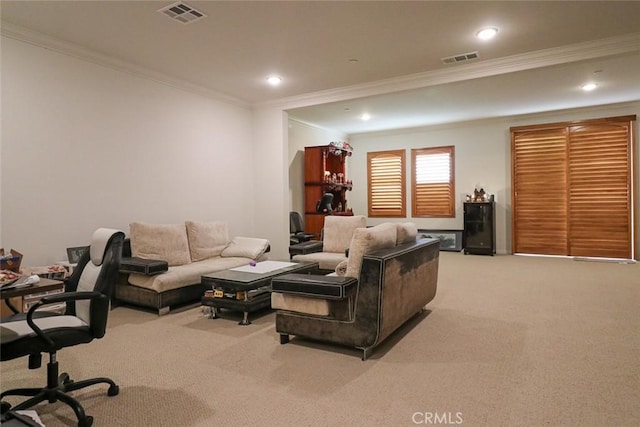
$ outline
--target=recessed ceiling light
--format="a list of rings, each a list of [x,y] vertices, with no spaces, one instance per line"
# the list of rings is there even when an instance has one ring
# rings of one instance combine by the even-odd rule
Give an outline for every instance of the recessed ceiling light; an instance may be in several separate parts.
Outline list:
[[[591,83],[587,83],[582,86],[582,90],[587,91],[591,91],[596,89],[598,85],[596,83],[590,82]]]
[[[497,35],[498,31],[498,29],[494,27],[488,27],[490,28],[485,28],[478,31],[476,34],[477,37],[483,40],[487,40],[491,39]]]
[[[267,82],[271,85],[273,86],[277,86],[282,82],[282,78],[277,76],[271,76],[267,78]]]
[[[361,120],[366,121],[367,121],[372,117],[367,113],[365,113],[361,115]]]
[[[354,59],[349,59],[349,63],[354,64],[356,64],[360,61],[358,59],[352,58]]]

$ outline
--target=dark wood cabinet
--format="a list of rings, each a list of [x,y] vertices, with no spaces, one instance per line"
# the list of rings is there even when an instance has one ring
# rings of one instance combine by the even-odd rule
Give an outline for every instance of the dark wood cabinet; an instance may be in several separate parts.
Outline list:
[[[333,215],[353,215],[347,203],[346,193],[353,188],[351,182],[347,181],[345,160],[348,155],[346,151],[337,152],[331,145],[323,146],[305,147],[304,169],[305,183],[305,195],[304,199],[305,213],[305,231],[319,235],[324,225],[325,214],[316,212],[316,205],[321,200],[324,193],[330,193],[334,195],[332,205]]]
[[[463,238],[464,254],[475,254],[494,255],[496,251],[495,222],[495,202],[476,202],[468,203],[464,203],[464,225]]]

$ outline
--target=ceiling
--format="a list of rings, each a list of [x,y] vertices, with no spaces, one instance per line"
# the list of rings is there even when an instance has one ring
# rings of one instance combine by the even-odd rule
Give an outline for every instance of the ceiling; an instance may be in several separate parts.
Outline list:
[[[640,100],[640,1],[532,1],[282,1],[185,1],[208,17],[184,25],[156,11],[174,2],[170,1],[1,1],[2,34],[109,64],[247,106],[282,106],[296,119],[350,134],[396,128],[410,127]],[[446,66],[440,58],[477,51],[480,58]],[[475,37],[476,31],[485,26],[500,28],[496,39],[482,42]],[[284,81],[276,88],[266,84],[267,75],[278,74]],[[584,93],[579,87],[590,79],[600,84],[595,91]],[[367,122],[360,119],[362,112],[372,116]]]

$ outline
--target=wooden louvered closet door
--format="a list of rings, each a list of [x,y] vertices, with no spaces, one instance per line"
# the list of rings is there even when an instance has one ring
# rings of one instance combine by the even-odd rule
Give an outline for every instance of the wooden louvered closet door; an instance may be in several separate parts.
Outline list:
[[[513,229],[513,251],[519,253],[616,258],[632,258],[632,199],[631,190],[632,126],[635,116],[564,124],[512,128]]]
[[[604,124],[571,127],[569,133],[569,255],[617,258],[631,258],[631,237],[631,191],[629,125],[625,123],[619,124]]]
[[[514,134],[512,144],[514,195],[513,203],[514,241],[514,253],[521,253],[559,255],[566,255],[567,248],[566,130],[564,128],[527,131]]]

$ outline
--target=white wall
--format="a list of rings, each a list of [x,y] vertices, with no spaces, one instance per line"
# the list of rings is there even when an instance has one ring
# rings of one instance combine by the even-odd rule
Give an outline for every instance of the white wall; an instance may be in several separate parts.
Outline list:
[[[397,149],[406,149],[407,203],[407,215],[419,228],[430,229],[463,229],[463,212],[462,205],[465,195],[471,193],[478,184],[488,192],[496,195],[496,236],[498,253],[511,253],[511,190],[510,141],[510,127],[523,125],[636,114],[640,115],[640,102],[596,108],[554,112],[492,120],[455,124],[426,128],[355,135],[351,135],[350,142],[354,149],[350,164],[349,178],[354,181],[354,189],[350,195],[349,202],[355,213],[367,214],[367,187],[366,158],[367,152]],[[410,179],[411,175],[410,152],[411,148],[420,148],[455,145],[455,164],[456,218],[411,218],[411,196]],[[402,221],[407,219],[371,218],[366,223],[373,225],[387,221]],[[636,154],[640,153],[638,138],[636,138]],[[635,192],[636,206],[638,206],[638,188]],[[636,165],[636,182],[638,182],[638,166]],[[636,233],[636,239],[640,239],[640,233]]]
[[[287,165],[287,115],[279,108],[265,108],[254,111],[253,116],[253,164],[248,164],[244,167],[253,169],[253,191],[248,193],[253,200],[253,209],[252,213],[255,221],[255,236],[269,239],[271,246],[271,251],[269,255],[270,259],[288,260],[289,232],[288,211],[289,199],[287,191],[288,174]]]
[[[1,190],[0,246],[20,250],[25,256],[23,265],[43,265],[66,259],[65,247],[85,245],[96,227],[114,227],[128,232],[128,224],[133,221],[175,223],[187,220],[227,220],[232,235],[254,235],[254,169],[251,165],[252,153],[252,114],[250,110],[211,99],[18,41],[2,37],[2,91]]]
[[[288,125],[288,170],[289,194],[290,204],[289,209],[300,213],[304,216],[304,147],[328,145],[331,141],[347,141],[347,135],[339,131],[323,128],[309,124],[290,118]],[[347,158],[347,168],[349,161]]]
[[[289,121],[281,108],[271,108],[255,111],[228,104],[8,38],[2,37],[1,67],[0,204],[0,246],[17,249],[25,254],[25,265],[46,265],[66,258],[65,247],[85,245],[93,229],[104,226],[127,230],[131,221],[176,223],[186,220],[227,220],[232,235],[266,237],[272,242],[272,259],[287,259],[288,210],[303,210],[303,148],[347,139],[342,133]],[[412,219],[422,228],[462,228],[461,198],[478,184],[497,196],[498,249],[501,253],[510,251],[510,169],[509,126],[640,113],[640,102],[623,105],[418,129],[351,136],[354,153],[348,160],[348,178],[354,181],[354,190],[349,193],[349,204],[356,214],[367,214],[366,187],[366,152],[397,148],[415,148],[444,145],[456,145],[456,191],[458,195],[458,215],[452,219]],[[373,219],[368,222],[373,225],[385,219]]]

